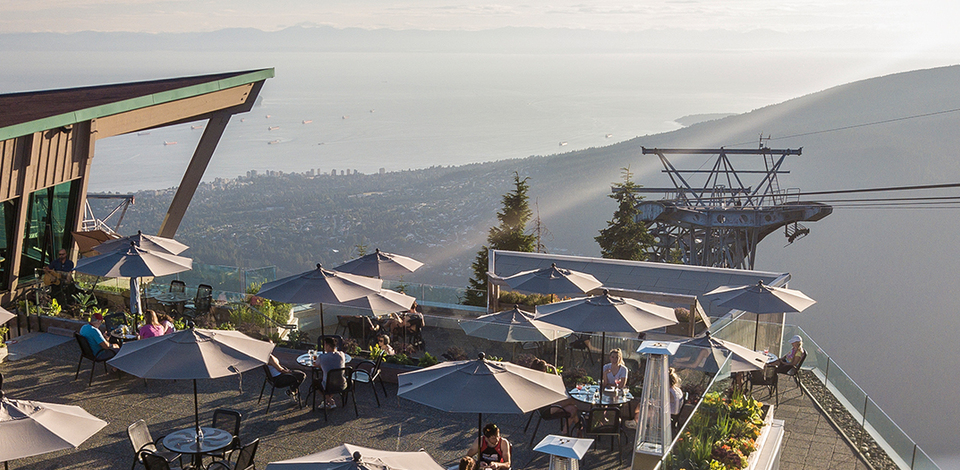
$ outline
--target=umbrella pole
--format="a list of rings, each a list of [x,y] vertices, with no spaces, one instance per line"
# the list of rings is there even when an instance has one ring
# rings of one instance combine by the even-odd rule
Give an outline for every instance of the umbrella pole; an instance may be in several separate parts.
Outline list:
[[[320,306],[320,316],[321,328],[320,335],[322,338],[325,334],[324,316],[323,313],[323,304],[321,301]]]
[[[197,381],[195,378],[193,381],[195,400],[195,420],[197,429],[201,428],[200,427],[199,420],[198,394],[197,389]]]
[[[758,346],[758,342],[759,324],[759,314],[756,314],[755,338],[754,347],[754,351],[756,351]]]
[[[606,353],[605,344],[605,330],[602,334],[602,344],[601,349],[600,360],[601,374],[599,375],[600,381],[599,379],[599,384],[602,388],[604,376],[603,378],[603,371],[604,363],[603,361]],[[588,352],[589,354],[589,349]]]

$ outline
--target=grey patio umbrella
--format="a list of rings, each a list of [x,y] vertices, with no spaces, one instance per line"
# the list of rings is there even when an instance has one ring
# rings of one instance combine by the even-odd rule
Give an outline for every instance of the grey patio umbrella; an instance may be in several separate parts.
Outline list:
[[[507,362],[489,361],[482,352],[476,360],[444,362],[421,370],[398,375],[398,396],[443,411],[461,413],[479,413],[478,430],[482,427],[482,413],[507,414],[522,414],[541,407],[556,403],[567,398],[565,387],[560,376],[531,369]]]
[[[754,349],[756,348],[759,328],[759,316],[763,314],[790,313],[797,313],[801,312],[817,302],[798,290],[769,286],[765,285],[761,279],[757,284],[733,287],[721,286],[701,296],[718,306],[757,314]]]
[[[16,317],[16,315],[12,313],[1,307],[0,308],[0,325],[2,325],[6,323]]]
[[[423,265],[423,263],[405,256],[383,252],[377,248],[374,253],[369,254],[347,262],[334,268],[336,271],[358,275],[381,278],[388,277],[400,276],[414,272]]]
[[[59,450],[77,447],[109,423],[94,416],[77,406],[5,398],[0,390],[0,448],[0,456],[4,461],[5,468],[7,461],[38,455]]]
[[[125,343],[115,357],[106,362],[110,365],[135,376],[146,379],[183,380],[193,380],[196,422],[199,427],[199,411],[197,387],[197,379],[213,379],[237,374],[266,364],[275,344],[254,339],[237,331],[218,330],[188,329],[169,334]]]
[[[744,372],[754,370],[761,370],[765,367],[767,359],[765,355],[733,342],[713,338],[707,330],[704,335],[681,342],[681,346],[675,354],[669,357],[671,364],[677,363],[684,367],[692,368],[708,372],[717,372],[726,359],[725,350],[731,354],[731,372]]]
[[[323,269],[322,265],[318,263],[316,269],[270,282],[263,285],[257,296],[283,303],[312,304],[320,304],[321,335],[324,329],[323,312],[323,303],[339,304],[365,296],[380,293],[382,286],[382,280],[362,276]]]
[[[423,451],[413,452],[398,452],[386,451],[348,444],[343,445],[320,452],[288,460],[268,463],[267,470],[444,470],[430,455]]]
[[[531,342],[552,341],[571,334],[572,330],[545,323],[534,319],[534,314],[515,308],[507,311],[480,316],[475,319],[461,321],[460,326],[467,335],[502,342]]]
[[[602,283],[590,274],[559,268],[554,262],[551,267],[521,272],[502,279],[511,289],[522,292],[531,293],[565,295],[581,295],[591,290],[601,287]]]
[[[173,239],[154,235],[145,235],[139,230],[136,235],[128,236],[106,241],[92,248],[99,253],[106,253],[125,248],[132,242],[139,248],[150,251],[178,255],[190,247]]]
[[[137,279],[141,277],[154,277],[178,273],[192,269],[192,262],[190,258],[182,257],[167,253],[150,251],[137,246],[131,241],[115,250],[91,257],[80,259],[77,263],[75,270],[82,273],[105,277],[130,277],[131,311],[137,313],[142,311],[139,304],[140,294]]]
[[[369,312],[375,316],[392,313],[408,311],[416,301],[416,298],[405,294],[393,291],[388,289],[384,289],[379,292],[354,299],[342,303],[342,305],[357,307]]]
[[[612,297],[605,289],[601,295],[573,299],[536,307],[537,313],[535,319],[544,323],[555,325],[580,332],[602,332],[602,350],[605,355],[605,336],[607,332],[616,333],[637,333],[677,324],[677,320],[674,309],[632,299]]]

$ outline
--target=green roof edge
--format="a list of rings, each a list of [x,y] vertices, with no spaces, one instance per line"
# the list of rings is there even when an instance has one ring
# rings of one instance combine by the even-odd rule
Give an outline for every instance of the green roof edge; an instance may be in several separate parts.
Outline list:
[[[227,78],[129,99],[44,118],[0,128],[0,141],[7,140],[45,130],[78,123],[92,119],[169,102],[231,88],[268,79],[275,77],[275,70],[271,67]]]

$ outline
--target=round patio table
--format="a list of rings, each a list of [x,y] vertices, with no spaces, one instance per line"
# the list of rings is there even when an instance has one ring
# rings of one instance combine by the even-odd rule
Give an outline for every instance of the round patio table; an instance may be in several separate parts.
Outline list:
[[[174,452],[191,455],[193,456],[192,462],[195,469],[202,469],[202,456],[207,453],[214,452],[224,449],[229,446],[233,439],[233,435],[227,431],[216,428],[208,427],[201,427],[203,435],[203,439],[198,443],[196,428],[189,428],[176,431],[164,437],[162,441],[164,447]]]
[[[621,405],[630,401],[634,398],[629,389],[622,389],[622,393],[615,393],[611,391],[599,393],[601,388],[597,385],[588,385],[581,389],[573,388],[567,392],[571,397],[578,401],[592,405]]]

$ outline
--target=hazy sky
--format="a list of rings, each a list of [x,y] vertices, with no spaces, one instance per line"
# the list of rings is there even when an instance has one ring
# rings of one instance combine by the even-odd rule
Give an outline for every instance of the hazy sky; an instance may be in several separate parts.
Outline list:
[[[93,0],[47,0],[17,1],[0,1],[0,32],[32,32],[121,31],[166,32],[207,31],[233,27],[253,27],[265,30],[275,30],[303,23],[344,27],[444,30],[451,29],[475,30],[511,26],[556,27],[614,30],[639,30],[656,28],[725,29],[740,31],[762,28],[791,32],[829,29],[847,31],[852,35],[896,35],[918,47],[958,42],[953,23],[960,9],[957,2],[938,0],[774,0],[604,0],[585,2],[581,0],[526,0],[522,2],[487,2],[472,0]]]

